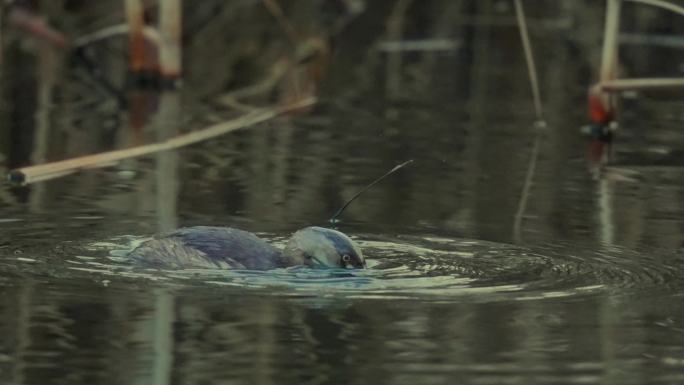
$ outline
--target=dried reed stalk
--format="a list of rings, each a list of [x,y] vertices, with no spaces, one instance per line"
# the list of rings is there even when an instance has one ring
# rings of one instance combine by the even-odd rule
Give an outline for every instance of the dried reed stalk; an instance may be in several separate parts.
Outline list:
[[[161,38],[161,43],[159,52],[161,72],[163,77],[174,79],[180,78],[181,74],[181,57],[182,53],[181,42],[182,16],[182,5],[180,0],[160,0],[159,12],[160,16],[159,26]]]
[[[145,66],[145,43],[144,32],[143,32],[145,24],[144,19],[144,8],[141,0],[125,0],[126,16],[129,27],[130,37],[129,36],[130,46],[130,65],[131,69],[134,73],[138,73],[146,69]]]
[[[684,88],[684,78],[637,78],[635,79],[617,79],[601,82],[599,85],[602,91],[613,92],[632,90],[652,90],[661,89]]]
[[[315,105],[315,99],[310,98],[280,107],[273,107],[260,109],[232,120],[216,124],[207,128],[182,135],[160,142],[132,148],[107,152],[59,161],[45,164],[26,167],[10,171],[8,177],[10,181],[25,184],[48,180],[70,174],[85,169],[110,166],[122,160],[149,155],[155,153],[179,148],[203,141],[237,130],[270,120],[287,113]]]
[[[616,78],[618,47],[618,39],[620,18],[621,0],[607,0],[606,16],[604,30],[604,36],[600,74],[600,84]]]
[[[649,5],[656,7],[665,9],[684,16],[684,7],[666,1],[658,0],[626,0],[629,1]]]
[[[596,123],[605,124],[616,117],[617,103],[616,96],[599,86],[608,83],[617,78],[619,36],[621,3],[622,0],[607,0],[606,5],[603,44],[598,83],[590,87],[589,92],[589,107],[591,119],[596,121]]]

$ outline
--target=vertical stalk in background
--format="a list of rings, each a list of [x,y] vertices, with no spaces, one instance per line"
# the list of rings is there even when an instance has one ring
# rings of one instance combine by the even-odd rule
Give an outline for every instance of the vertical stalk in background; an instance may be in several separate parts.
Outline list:
[[[175,307],[175,299],[173,295],[163,290],[158,290],[155,295],[153,327],[154,366],[152,372],[152,384],[157,385],[167,385],[171,384],[174,355],[174,337]]]
[[[543,120],[543,112],[536,66],[535,64],[528,32],[524,10],[521,0],[514,0],[517,20],[527,66],[529,78],[532,90],[533,98],[537,120],[541,123]]]
[[[168,79],[177,79],[181,77],[182,65],[182,47],[181,43],[182,25],[182,7],[181,0],[160,0],[159,8],[160,24],[160,63],[162,76]]]
[[[606,121],[601,124],[609,124],[608,119],[612,120],[615,119],[616,109],[616,100],[615,93],[604,90],[601,86],[617,78],[618,52],[618,40],[621,5],[621,0],[607,0],[606,7],[606,16],[604,30],[604,38],[602,52],[601,65],[599,77],[599,87],[594,87],[590,92],[590,97],[597,98],[606,114]],[[598,208],[601,237],[601,241],[608,244],[612,244],[614,239],[614,228],[612,212],[612,193],[609,188],[611,183],[604,178],[598,181],[599,184],[598,199]]]
[[[2,17],[3,17],[3,12],[0,12],[0,66],[2,65],[3,61],[4,44],[3,43],[3,36],[2,32],[3,28],[3,23],[4,21]]]
[[[158,152],[155,157],[156,163],[155,178],[156,210],[158,225],[158,232],[170,231],[178,227],[179,172],[179,154],[177,150]],[[156,128],[157,138],[159,142],[175,137],[180,130],[181,119],[180,98],[179,92],[166,90],[160,97]]]
[[[129,27],[130,70],[134,73],[140,74],[145,68],[145,56],[144,17],[144,8],[141,0],[125,0],[125,6],[126,16]]]
[[[546,126],[544,119],[537,72],[532,51],[531,43],[529,38],[524,10],[521,0],[514,0],[517,20],[526,60],[537,120],[535,124],[536,133],[532,149],[518,206],[514,219],[513,230],[513,237],[516,242],[521,242],[522,220],[526,211],[530,193],[536,169],[539,153],[542,131]]]
[[[615,78],[615,72],[617,64],[618,44],[619,19],[621,4],[621,0],[607,0],[606,16],[604,30],[604,38],[602,54],[602,58],[600,72],[600,80],[601,82],[613,79]]]
[[[607,0],[606,7],[606,16],[604,30],[604,37],[599,78],[599,83],[609,82],[617,77],[618,40],[620,16],[621,4],[621,0]],[[601,99],[606,111],[613,111],[615,103],[614,97],[610,93],[601,92]]]
[[[41,42],[38,53],[37,82],[37,102],[34,117],[33,143],[31,154],[31,164],[44,164],[48,159],[49,142],[51,121],[50,114],[52,107],[52,102],[56,79],[56,75],[58,63],[55,50],[48,42]],[[41,212],[46,192],[47,186],[45,184],[38,186],[34,186],[29,197],[29,209],[33,212]]]
[[[15,315],[16,325],[14,339],[15,343],[12,355],[15,359],[12,366],[11,375],[14,384],[24,385],[28,383],[26,380],[31,370],[29,367],[27,360],[31,350],[33,340],[31,331],[33,326],[31,321],[35,305],[33,301],[35,290],[35,282],[31,279],[27,279],[18,289],[18,295],[15,296],[17,302]],[[5,380],[8,373],[4,371],[3,376]]]
[[[614,243],[615,235],[615,226],[613,222],[613,198],[614,194],[613,189],[613,182],[607,178],[601,178],[597,183],[597,194],[598,198],[596,202],[597,206],[598,222],[600,227],[599,231],[600,241],[604,244],[611,245]]]
[[[395,52],[389,52],[387,57],[386,72],[386,94],[391,97],[396,97],[400,93],[402,76],[402,58],[403,52],[398,50]],[[402,34],[405,15],[413,0],[398,0],[389,16],[386,27],[386,36],[389,41],[394,41],[399,42],[402,38]]]
[[[152,353],[151,366],[146,367],[145,370],[133,371],[130,383],[138,385],[168,385],[175,382],[172,377],[174,358],[175,341],[174,334],[174,325],[176,321],[176,300],[173,293],[163,289],[153,290],[151,303],[145,304],[150,308],[141,319],[131,323],[132,338],[137,341],[141,341],[145,348],[151,347]]]
[[[483,0],[475,2],[468,1],[461,12],[466,12],[471,2],[473,6],[473,13],[477,15],[482,24],[472,30],[472,36],[468,36],[469,27],[463,26],[460,38],[465,39],[472,39],[472,64],[468,66],[468,74],[464,78],[463,87],[470,90],[468,114],[469,114],[468,134],[463,139],[463,151],[460,158],[464,168],[459,183],[468,187],[461,190],[461,195],[458,201],[458,211],[452,215],[462,223],[475,223],[477,214],[476,210],[481,204],[479,190],[476,182],[483,172],[484,166],[481,161],[482,154],[486,152],[487,140],[486,134],[487,130],[482,128],[487,127],[491,105],[488,94],[492,81],[489,76],[492,65],[493,46],[492,41],[493,0]],[[466,231],[465,227],[459,228]]]

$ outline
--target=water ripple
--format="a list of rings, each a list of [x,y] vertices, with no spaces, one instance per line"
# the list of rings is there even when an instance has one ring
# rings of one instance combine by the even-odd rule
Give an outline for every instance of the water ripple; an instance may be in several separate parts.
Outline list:
[[[67,270],[84,274],[106,276],[105,284],[120,279],[132,279],[182,287],[229,287],[241,289],[263,290],[270,295],[291,297],[342,296],[349,298],[375,298],[452,300],[467,301],[533,300],[579,296],[621,288],[645,288],[679,286],[682,268],[681,257],[663,257],[616,248],[597,250],[580,250],[576,247],[559,244],[531,247],[472,240],[411,236],[392,237],[373,235],[365,235],[357,238],[367,256],[369,270],[313,270],[302,268],[294,268],[265,271],[210,270],[202,269],[168,270],[141,269],[130,264],[126,257],[126,253],[145,239],[138,237],[122,237],[88,245],[84,249],[91,255],[72,255],[64,261]],[[266,237],[279,247],[284,241],[283,237]]]

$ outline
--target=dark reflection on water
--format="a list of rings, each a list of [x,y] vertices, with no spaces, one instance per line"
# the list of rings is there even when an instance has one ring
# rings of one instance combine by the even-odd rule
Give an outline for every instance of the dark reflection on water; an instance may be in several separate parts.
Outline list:
[[[3,339],[0,349],[2,376],[7,383],[53,382],[130,383],[176,382],[295,383],[453,383],[455,377],[463,383],[676,383],[682,380],[682,334],[681,315],[669,306],[682,298],[672,295],[644,300],[634,296],[595,295],[579,299],[440,304],[416,300],[379,299],[362,301],[337,297],[329,299],[318,297],[292,299],[236,288],[189,290],[157,289],[126,284],[88,285],[50,281],[32,280],[3,289]]]
[[[219,381],[242,383],[453,383],[455,377],[464,383],[675,383],[682,380],[684,329],[681,318],[682,261],[676,254],[637,253],[612,247],[600,251],[562,245],[523,247],[489,242],[413,236],[358,238],[366,251],[371,270],[358,272],[347,278],[325,271],[224,272],[203,270],[157,271],[134,268],[116,250],[135,242],[137,237],[119,237],[95,243],[75,242],[39,255],[45,245],[25,246],[26,253],[10,253],[3,248],[0,312],[4,315],[0,326],[7,337],[0,344],[0,369],[8,383],[41,383],[47,378],[56,383],[201,383]],[[281,246],[285,237],[268,237]]]
[[[539,162],[518,238],[513,226],[535,133],[526,70],[509,1],[414,1],[405,19],[403,39],[450,38],[458,49],[397,54],[379,49],[394,2],[366,2],[366,9],[337,37],[327,79],[320,85],[321,104],[310,114],[273,122],[199,145],[25,187],[0,186],[0,380],[9,384],[172,384],[318,384],[322,383],[379,384],[668,384],[684,382],[683,223],[682,94],[625,95],[613,162],[601,180],[587,172],[585,140],[577,128],[585,123],[585,92],[598,62],[604,3],[593,1],[548,1],[529,6],[530,28],[541,78],[548,128],[542,135]],[[224,92],[256,82],[291,47],[257,1],[206,1],[192,4],[186,15],[185,87],[177,94],[127,90],[115,97],[79,63],[10,29],[4,41],[0,88],[0,174],[12,168],[159,140],[236,115],[219,102]],[[409,158],[416,162],[366,193],[345,212],[340,228],[360,241],[373,268],[346,278],[323,272],[287,271],[264,272],[148,271],[133,268],[118,251],[159,230],[188,225],[228,225],[254,231],[281,246],[289,234],[303,226],[323,223],[341,204],[371,180]],[[680,76],[684,55],[679,48],[628,43],[621,48],[624,76]],[[74,37],[123,20],[119,2],[74,2],[66,13],[57,6],[43,9]],[[624,29],[650,38],[682,35],[681,19],[625,4]],[[85,52],[114,86],[123,90],[125,40],[114,38]],[[308,33],[320,34],[316,0],[289,2],[288,14]],[[277,95],[249,101],[264,105]],[[131,104],[122,110],[118,97]]]

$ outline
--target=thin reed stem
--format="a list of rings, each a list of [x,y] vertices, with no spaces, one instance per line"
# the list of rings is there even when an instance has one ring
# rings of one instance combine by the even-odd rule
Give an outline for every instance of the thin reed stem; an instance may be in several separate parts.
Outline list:
[[[538,121],[543,121],[543,111],[539,87],[539,84],[536,67],[532,51],[524,10],[521,0],[516,0],[514,1],[517,19],[525,56],[532,90],[536,115]]]
[[[541,134],[539,131],[535,137],[535,138],[528,164],[522,191],[520,197],[514,219],[513,232],[514,238],[516,242],[520,242],[522,238],[522,221],[526,211],[536,169],[538,160],[541,138]]]
[[[531,152],[523,186],[514,218],[513,229],[513,235],[516,242],[520,242],[522,230],[522,221],[526,211],[535,174],[538,161],[542,130],[546,126],[544,118],[537,71],[534,60],[531,43],[528,35],[526,19],[523,6],[521,0],[514,0],[516,14],[528,70],[530,83],[533,95],[533,99],[537,121],[535,125],[536,133],[533,146]]]

